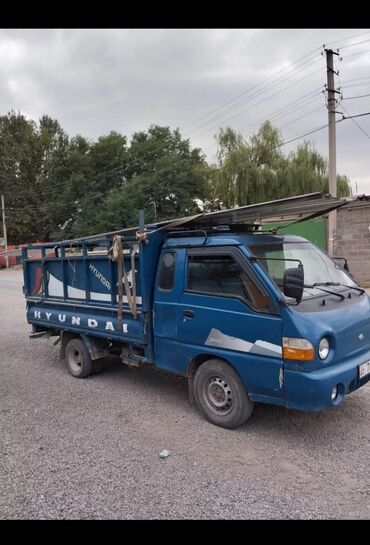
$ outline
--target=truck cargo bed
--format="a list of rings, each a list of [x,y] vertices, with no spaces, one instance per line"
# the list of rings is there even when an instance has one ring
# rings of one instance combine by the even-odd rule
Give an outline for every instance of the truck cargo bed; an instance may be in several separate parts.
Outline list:
[[[122,320],[119,320],[119,310],[118,263],[111,259],[112,238],[75,242],[71,243],[65,242],[35,245],[29,245],[22,250],[24,265],[24,291],[27,302],[27,320],[39,330],[74,331],[79,334],[91,335],[131,344],[142,345],[151,359],[152,335],[151,316],[154,281],[159,252],[163,236],[159,233],[152,236],[149,245],[139,241],[134,237],[125,237],[123,247],[124,267],[126,271],[130,294],[127,294],[122,278]],[[131,312],[128,297],[131,293],[135,300],[137,311],[136,316]]]

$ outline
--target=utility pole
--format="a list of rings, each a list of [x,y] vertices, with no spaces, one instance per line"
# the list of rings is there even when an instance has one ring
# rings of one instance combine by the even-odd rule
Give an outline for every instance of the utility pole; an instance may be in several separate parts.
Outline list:
[[[1,203],[2,213],[3,231],[4,243],[5,247],[5,251],[6,253],[8,248],[7,243],[7,234],[6,229],[5,210],[4,195],[1,195]],[[5,259],[7,269],[9,266],[8,256],[6,254]]]
[[[327,66],[327,81],[328,103],[328,122],[329,128],[328,132],[329,140],[329,192],[333,197],[337,196],[336,160],[336,110],[336,101],[335,94],[340,92],[335,89],[334,74],[338,75],[334,70],[333,55],[338,55],[340,54],[330,49],[325,49]],[[337,223],[336,210],[329,213],[328,222],[328,253],[332,256],[334,255],[336,231]]]

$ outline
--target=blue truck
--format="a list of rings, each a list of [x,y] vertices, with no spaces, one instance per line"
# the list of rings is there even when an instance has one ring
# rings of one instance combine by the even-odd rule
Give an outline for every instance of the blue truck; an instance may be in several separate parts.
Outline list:
[[[152,366],[187,377],[191,402],[195,403],[200,413],[213,424],[232,429],[244,423],[252,413],[254,402],[263,402],[306,411],[315,411],[340,405],[346,395],[363,386],[370,378],[370,298],[353,279],[344,260],[344,265],[302,237],[285,235],[277,232],[264,232],[256,221],[262,218],[314,217],[344,205],[338,200],[316,193],[309,195],[155,224],[145,225],[142,218],[138,228],[70,241],[33,245],[23,248],[24,292],[27,303],[27,320],[32,326],[31,337],[56,336],[68,370],[74,377],[84,378],[101,370],[107,355],[114,354],[129,366]]]

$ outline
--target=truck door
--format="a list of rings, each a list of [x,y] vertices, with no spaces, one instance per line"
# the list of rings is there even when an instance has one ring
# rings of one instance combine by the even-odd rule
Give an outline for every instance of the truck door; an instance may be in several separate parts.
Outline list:
[[[186,368],[186,356],[181,352],[178,340],[178,305],[179,287],[182,286],[184,254],[184,250],[165,249],[160,257],[157,277],[156,281],[153,308],[154,357],[156,366],[174,371],[181,372]]]
[[[256,395],[261,402],[265,397],[284,398],[282,379],[282,322],[277,303],[273,301],[242,253],[237,247],[223,247],[221,248],[200,248],[188,249],[184,266],[185,275],[183,288],[179,294],[178,315],[178,337],[181,352],[186,355],[188,361],[197,355],[208,353],[224,358],[236,368],[250,393]]]

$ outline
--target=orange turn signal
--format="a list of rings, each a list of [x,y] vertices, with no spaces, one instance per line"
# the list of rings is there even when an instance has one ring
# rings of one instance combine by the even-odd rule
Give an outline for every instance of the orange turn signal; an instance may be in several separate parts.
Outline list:
[[[314,358],[314,348],[308,340],[299,338],[293,338],[283,337],[283,358],[287,360],[306,361],[312,361]]]

